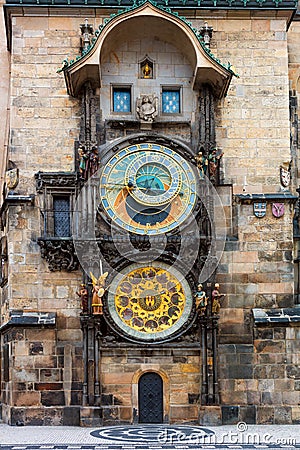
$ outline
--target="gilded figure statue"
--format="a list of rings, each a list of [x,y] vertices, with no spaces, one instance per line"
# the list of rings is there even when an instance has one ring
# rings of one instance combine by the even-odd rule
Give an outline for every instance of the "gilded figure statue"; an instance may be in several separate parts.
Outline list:
[[[144,78],[152,78],[152,69],[148,63],[147,61],[145,65],[142,69],[143,77]]]
[[[199,151],[197,155],[195,157],[196,163],[199,170],[200,175],[200,179],[203,179],[206,174],[208,165],[208,160],[203,154],[203,152]]]
[[[221,149],[214,148],[211,152],[208,157],[209,171],[210,179],[211,179],[215,181],[217,180],[218,170],[219,164],[220,166],[220,161],[223,155],[223,153]]]
[[[93,287],[92,292],[92,304],[93,314],[97,314],[102,315],[103,313],[103,307],[102,298],[104,294],[106,289],[105,288],[106,279],[108,275],[108,272],[106,272],[99,277],[98,280],[90,271],[90,275],[92,280]]]
[[[216,283],[212,292],[212,314],[214,315],[218,315],[220,311],[221,304],[220,302],[221,298],[226,296],[226,294],[220,294],[219,290],[220,286],[218,283]]]
[[[199,316],[203,316],[205,315],[208,301],[208,299],[204,290],[203,291],[203,286],[202,284],[198,284],[197,292],[194,295],[195,300],[196,304],[196,311],[198,312]]]

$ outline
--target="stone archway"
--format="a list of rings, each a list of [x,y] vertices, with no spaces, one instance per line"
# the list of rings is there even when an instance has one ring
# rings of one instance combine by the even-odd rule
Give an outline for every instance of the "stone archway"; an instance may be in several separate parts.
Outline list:
[[[150,365],[146,370],[139,369],[134,375],[132,381],[132,405],[134,413],[134,421],[145,423],[169,423],[170,405],[170,392],[169,379],[166,373],[157,366],[155,365]],[[143,383],[150,382],[148,381],[154,382],[161,383],[160,392],[161,397],[162,411],[161,420],[154,422],[140,422],[140,389],[143,388]],[[154,377],[151,381],[150,377]]]

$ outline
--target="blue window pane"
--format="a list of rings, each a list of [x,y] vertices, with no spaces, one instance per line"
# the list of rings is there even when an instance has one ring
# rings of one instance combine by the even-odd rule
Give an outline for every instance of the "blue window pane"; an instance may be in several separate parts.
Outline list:
[[[70,232],[70,201],[69,197],[57,197],[53,199],[54,219],[54,235],[58,237],[69,237],[71,233]]]
[[[178,90],[164,90],[162,93],[162,112],[165,113],[180,113],[180,91]]]
[[[130,89],[118,88],[114,88],[113,91],[113,111],[116,112],[124,112],[126,113],[131,112],[131,94]]]

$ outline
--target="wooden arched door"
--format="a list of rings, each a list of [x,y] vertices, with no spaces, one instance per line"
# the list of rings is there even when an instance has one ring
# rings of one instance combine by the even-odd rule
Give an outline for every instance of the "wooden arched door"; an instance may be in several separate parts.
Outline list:
[[[146,372],[140,377],[138,385],[139,413],[139,423],[163,423],[163,381],[160,375],[155,372]]]

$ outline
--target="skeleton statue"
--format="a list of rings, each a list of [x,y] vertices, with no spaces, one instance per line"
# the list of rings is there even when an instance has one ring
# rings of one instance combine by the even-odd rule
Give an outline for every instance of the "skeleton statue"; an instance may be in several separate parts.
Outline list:
[[[218,168],[220,164],[220,161],[223,155],[222,149],[218,149],[214,148],[211,152],[208,157],[209,171],[210,179],[215,182],[217,181],[218,172]]]

